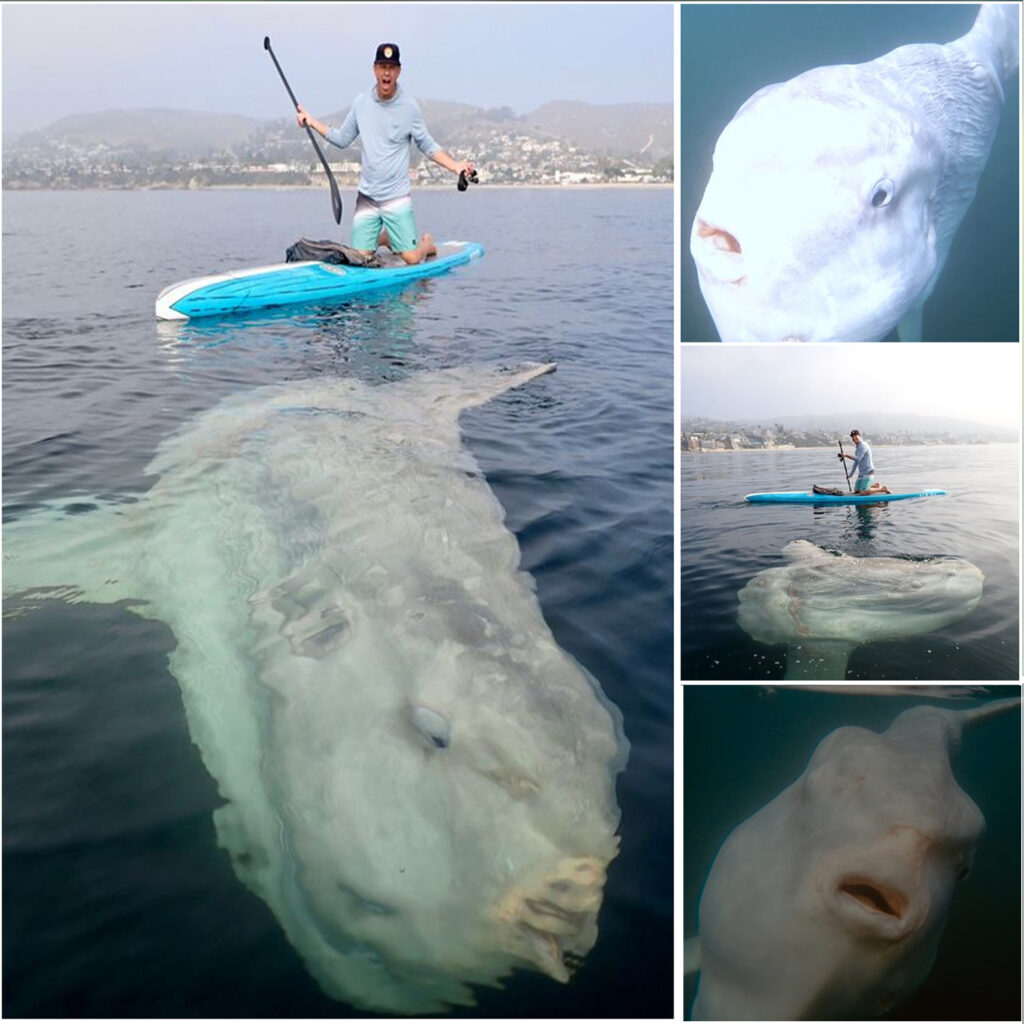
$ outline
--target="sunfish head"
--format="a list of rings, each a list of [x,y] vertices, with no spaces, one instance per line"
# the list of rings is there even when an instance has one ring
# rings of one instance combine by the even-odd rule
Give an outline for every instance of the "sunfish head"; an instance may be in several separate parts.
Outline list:
[[[788,82],[763,88],[746,102],[722,133],[714,152],[713,171],[691,229],[691,251],[697,267],[700,286],[723,342],[834,341],[879,341],[929,292],[940,263],[932,207],[941,155],[939,142],[912,110],[878,94],[864,65],[816,68]]]
[[[696,1016],[706,1019],[834,1019],[880,1016],[920,984],[933,963],[955,887],[966,877],[985,822],[979,809],[955,782],[948,759],[960,732],[932,708],[917,708],[900,716],[886,734],[853,727],[840,728],[822,739],[801,778],[731,834],[717,857],[702,896],[700,918],[703,964]]]
[[[596,941],[607,866],[618,850],[614,778],[627,748],[615,710],[598,699],[584,670],[549,639],[533,637],[534,648],[499,652],[486,646],[483,635],[499,628],[494,621],[463,619],[459,641],[436,639],[440,618],[455,612],[451,609],[426,609],[413,624],[425,640],[420,663],[402,663],[396,649],[377,661],[415,682],[414,693],[399,697],[376,666],[361,703],[296,701],[296,691],[304,686],[293,663],[285,686],[293,700],[275,707],[277,746],[274,774],[282,793],[280,820],[291,862],[286,890],[276,907],[290,937],[327,993],[360,1006],[400,1013],[434,1012],[474,1002],[472,985],[495,985],[516,969],[533,969],[565,983]],[[315,648],[320,671],[307,685],[321,689],[331,676],[331,645],[356,647],[362,642],[355,622],[350,634]],[[480,634],[476,648],[467,643],[473,630]]]

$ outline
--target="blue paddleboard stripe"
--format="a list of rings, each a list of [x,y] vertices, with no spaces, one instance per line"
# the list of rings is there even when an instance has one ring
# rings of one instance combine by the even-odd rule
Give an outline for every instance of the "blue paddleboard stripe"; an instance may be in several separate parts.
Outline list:
[[[755,493],[746,495],[745,500],[752,503],[832,504],[862,504],[901,500],[922,497],[947,495],[947,491],[938,488],[916,492],[885,494],[861,494],[853,493],[842,495],[824,495],[807,492],[773,492]]]

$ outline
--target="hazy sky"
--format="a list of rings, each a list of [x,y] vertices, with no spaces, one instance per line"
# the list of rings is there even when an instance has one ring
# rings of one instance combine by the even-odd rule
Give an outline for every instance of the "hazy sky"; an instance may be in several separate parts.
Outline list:
[[[681,375],[682,415],[760,421],[791,415],[834,413],[905,413],[945,416],[1001,426],[1020,426],[1021,346],[1016,344],[906,344],[743,346],[724,345],[682,346]]]
[[[42,127],[66,114],[118,108],[163,107],[235,113],[267,119],[289,113],[287,96],[262,43],[267,34],[298,99],[313,112],[328,113],[348,105],[356,93],[373,85],[371,65],[378,42],[395,41],[402,51],[404,83],[417,98],[457,101],[484,107],[508,106],[521,115],[550,100],[568,99],[599,103],[673,101],[673,16],[671,4],[525,4],[338,3],[190,4],[3,4],[3,116],[5,133]]]

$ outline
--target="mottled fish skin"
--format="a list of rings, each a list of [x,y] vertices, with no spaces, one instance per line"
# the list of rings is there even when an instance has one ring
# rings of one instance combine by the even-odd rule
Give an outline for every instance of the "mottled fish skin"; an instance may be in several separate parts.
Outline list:
[[[388,1014],[437,1013],[474,1002],[474,985],[497,985],[515,969],[533,969],[565,983],[596,943],[607,867],[618,851],[615,777],[628,755],[620,717],[589,673],[559,646],[548,627],[502,508],[460,437],[459,413],[554,370],[553,364],[518,367],[468,367],[421,373],[378,386],[328,377],[236,395],[197,417],[163,445],[148,469],[156,483],[135,501],[77,503],[90,511],[73,515],[59,504],[11,521],[4,528],[4,612],[14,614],[43,599],[128,601],[131,611],[168,623],[178,641],[168,660],[182,691],[190,732],[226,803],[213,814],[218,838],[240,879],[263,899],[325,993],[355,1006]]]
[[[690,245],[702,291],[723,342],[879,342],[896,327],[901,341],[922,341],[922,311],[940,275],[958,227],[974,197],[997,130],[1003,99],[1003,81],[1016,72],[1018,61],[1019,4],[983,4],[971,32],[947,45],[910,44],[864,64],[821,67],[754,93],[723,131],[715,149],[714,169],[691,228]]]

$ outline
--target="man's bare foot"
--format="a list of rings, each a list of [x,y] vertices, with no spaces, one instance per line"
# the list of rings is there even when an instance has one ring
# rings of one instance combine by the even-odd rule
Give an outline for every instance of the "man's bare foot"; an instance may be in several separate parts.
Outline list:
[[[407,264],[412,265],[418,264],[431,257],[436,255],[437,251],[436,247],[428,233],[424,233],[416,249],[401,252],[400,254]]]

